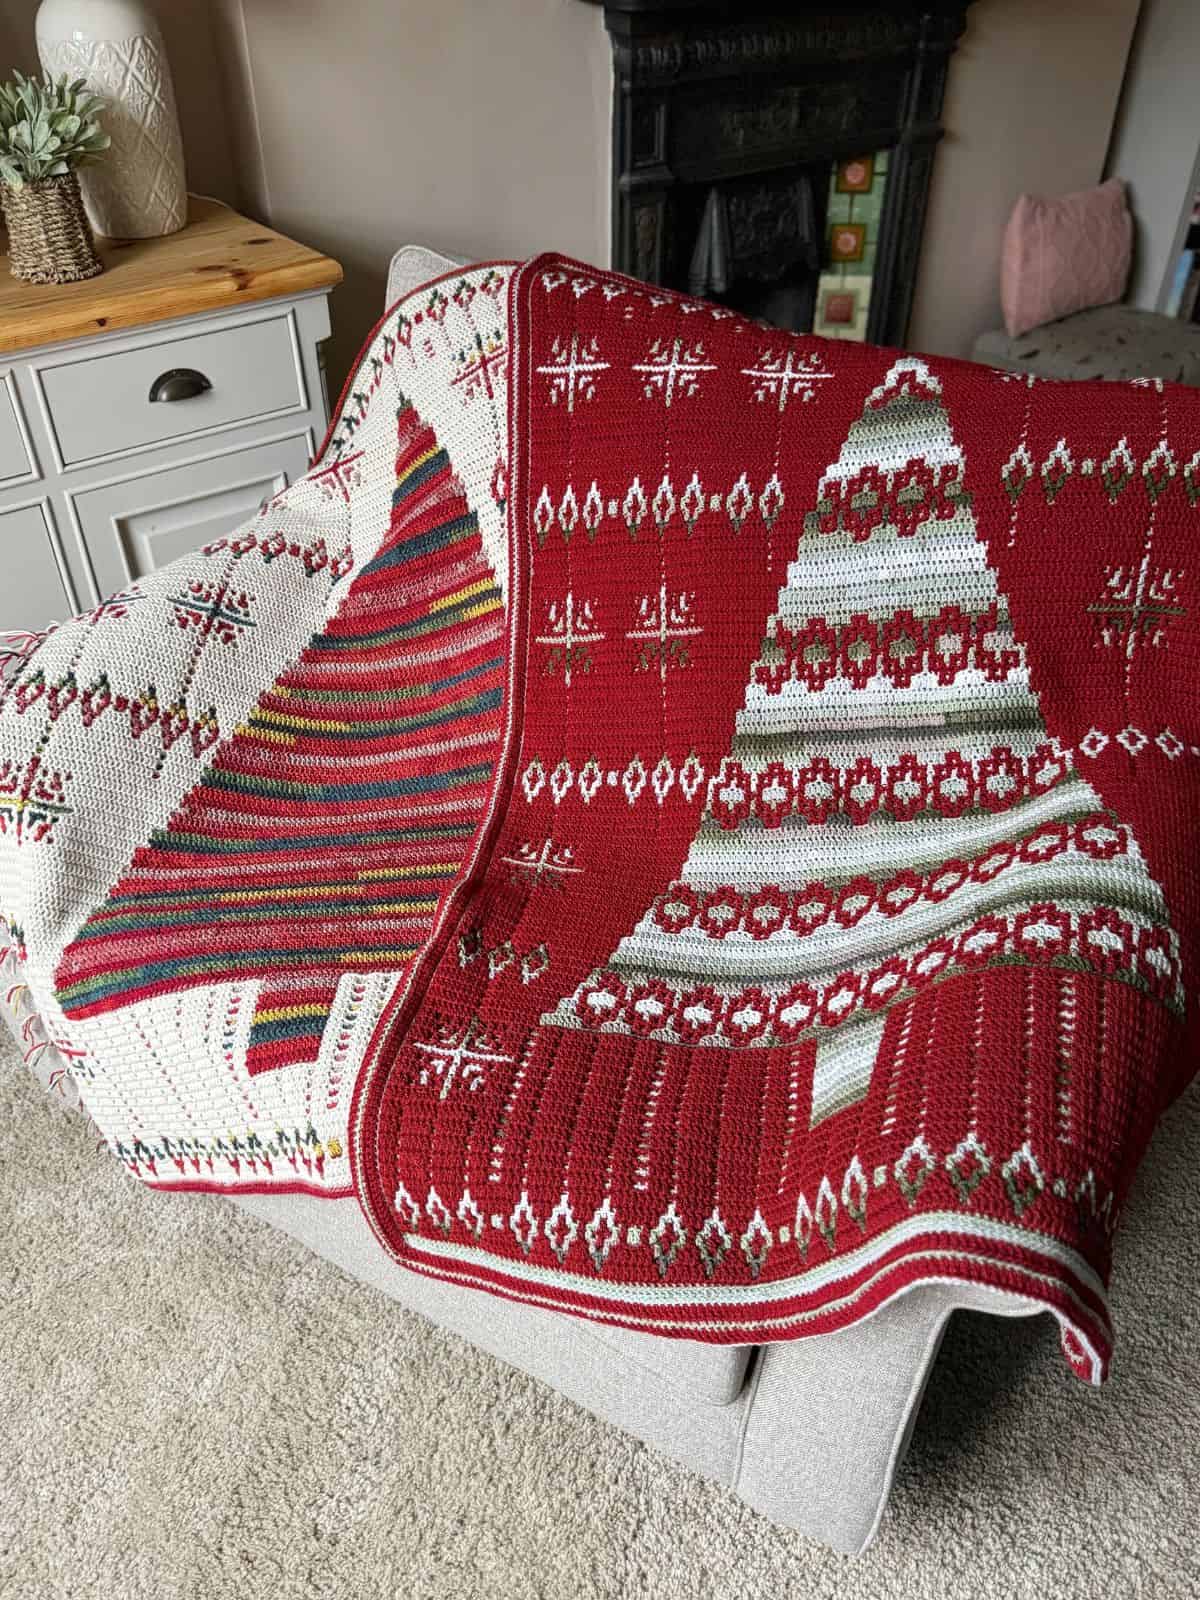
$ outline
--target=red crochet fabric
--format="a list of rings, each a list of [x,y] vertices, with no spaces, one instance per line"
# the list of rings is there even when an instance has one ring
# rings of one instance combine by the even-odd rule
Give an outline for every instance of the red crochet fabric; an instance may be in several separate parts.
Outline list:
[[[1195,542],[1200,531],[1200,395],[1164,384],[1058,384],[781,332],[557,258],[539,258],[515,277],[510,315],[512,467],[506,739],[483,825],[425,951],[379,1023],[351,1117],[356,1184],[376,1233],[407,1267],[531,1302],[660,1333],[726,1342],[787,1339],[846,1325],[921,1280],[966,1279],[1026,1295],[1055,1313],[1074,1370],[1102,1378],[1112,1342],[1105,1292],[1115,1220],[1158,1113],[1192,1073],[1184,1026],[1196,952],[1197,667]]]

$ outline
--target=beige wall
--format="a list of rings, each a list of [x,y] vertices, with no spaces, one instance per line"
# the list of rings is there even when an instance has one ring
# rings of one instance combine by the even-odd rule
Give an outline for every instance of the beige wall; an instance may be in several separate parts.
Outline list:
[[[362,0],[350,8],[316,0],[216,0],[219,13],[244,13],[243,97],[256,102],[261,150],[241,139],[249,201],[257,195],[269,221],[338,256],[348,278],[335,300],[331,373],[343,371],[380,302],[386,260],[397,241],[414,239],[466,255],[523,253],[552,246],[597,262],[608,259],[609,50],[599,10],[571,0]],[[998,267],[1001,231],[1022,189],[1064,191],[1097,181],[1103,169],[1139,0],[977,0],[951,72],[947,111],[948,136],[939,154],[910,339],[916,349],[967,355],[976,334],[999,321]]]
[[[1142,308],[1153,309],[1160,303],[1181,239],[1181,223],[1195,180],[1200,138],[1200,12],[1196,0],[1144,0],[1121,102],[1109,165],[1112,174],[1126,179],[1137,224],[1137,245],[1129,298]]]
[[[416,241],[466,256],[521,256],[549,246],[598,263],[608,258],[609,48],[599,9],[570,0],[361,0],[349,6],[325,0],[243,0],[246,52],[261,144],[261,180],[268,221],[339,258],[347,279],[334,298],[334,341],[329,358],[331,378],[338,380],[382,308],[387,262],[399,242]]]
[[[337,384],[381,308],[387,261],[399,241],[420,241],[468,256],[519,255],[550,246],[596,262],[607,262],[610,54],[600,9],[574,0],[433,0],[155,0],[174,67],[192,187],[225,198],[340,259],[347,281],[335,294],[330,376]],[[1139,0],[977,0],[951,70],[945,121],[950,131],[938,154],[910,340],[916,349],[966,355],[976,334],[999,321],[998,268],[1001,230],[1022,189],[1064,191],[1094,182],[1102,173]],[[0,48],[11,60],[32,65],[32,0],[0,0]],[[1197,0],[1148,0],[1148,4],[1193,10]]]
[[[951,69],[945,117],[949,132],[938,154],[909,339],[914,348],[939,354],[968,355],[976,334],[1000,324],[999,260],[1003,227],[1020,192],[1064,193],[1097,182],[1102,175],[1139,0],[977,0]]]

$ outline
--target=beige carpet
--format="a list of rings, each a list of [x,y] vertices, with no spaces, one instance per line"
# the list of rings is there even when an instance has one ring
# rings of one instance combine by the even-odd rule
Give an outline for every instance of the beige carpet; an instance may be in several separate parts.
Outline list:
[[[5,1037],[0,1079],[0,1589],[3,1600],[215,1600],[226,1595],[315,1600],[593,1600],[809,1600],[848,1595],[857,1600],[1099,1600],[1200,1595],[1200,1307],[1200,1094],[1194,1089],[1164,1122],[1126,1224],[1116,1281],[1117,1371],[1105,1392],[1090,1391],[1067,1374],[1047,1319],[1008,1325],[961,1314],[952,1325],[888,1519],[875,1549],[854,1565],[749,1513],[740,1503],[525,1378],[423,1323],[217,1199],[156,1196],[127,1180],[82,1120],[58,1110],[19,1067]]]

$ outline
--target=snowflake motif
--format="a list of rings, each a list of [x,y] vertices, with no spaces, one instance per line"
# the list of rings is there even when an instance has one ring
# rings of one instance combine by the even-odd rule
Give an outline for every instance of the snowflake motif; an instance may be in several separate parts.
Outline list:
[[[131,607],[137,603],[143,601],[145,597],[135,585],[114,594],[100,602],[87,616],[87,622],[97,625],[105,622],[123,620],[128,616]]]
[[[1153,565],[1148,550],[1136,570],[1123,566],[1105,566],[1105,590],[1101,599],[1087,607],[1096,619],[1100,642],[1106,646],[1120,648],[1130,661],[1140,646],[1156,647],[1165,643],[1167,631],[1173,621],[1187,610],[1180,602],[1179,581],[1184,574],[1179,570]]]
[[[768,346],[762,350],[755,365],[740,370],[752,380],[754,399],[760,403],[771,402],[780,413],[784,412],[790,399],[798,398],[803,402],[811,401],[815,396],[817,384],[834,376],[822,368],[817,354],[800,355],[791,344],[781,351],[771,351]]]
[[[320,489],[323,500],[331,501],[339,496],[348,504],[352,492],[362,487],[365,480],[362,472],[356,463],[359,457],[355,456],[345,463],[339,463],[336,470],[332,472],[321,482]]]
[[[504,362],[506,354],[505,342],[497,332],[485,337],[476,332],[472,343],[455,354],[453,375],[450,380],[451,386],[460,388],[465,405],[476,395],[483,395],[490,399],[496,398],[492,373]]]
[[[603,641],[605,636],[596,626],[594,615],[595,601],[576,602],[573,592],[569,591],[563,600],[548,602],[546,632],[536,638],[537,643],[548,647],[545,669],[547,673],[554,674],[561,668],[565,685],[570,688],[574,671],[590,672],[592,664],[591,646]]]
[[[703,630],[695,624],[693,593],[669,594],[664,580],[656,595],[645,595],[639,600],[635,627],[625,635],[638,645],[636,670],[648,670],[657,663],[660,680],[664,684],[669,667],[686,668],[691,662],[689,641],[700,636]]]
[[[71,814],[72,808],[65,803],[66,789],[72,774],[43,767],[40,757],[35,754],[24,763],[10,759],[0,760],[0,833],[13,832],[18,845],[27,841],[32,843],[53,842],[53,830],[59,818]]]
[[[574,865],[574,852],[570,846],[557,846],[551,836],[538,843],[526,841],[518,845],[512,853],[501,857],[502,862],[510,867],[513,879],[535,887],[544,884],[561,887],[568,876],[578,874],[582,869]]]
[[[550,360],[537,368],[538,373],[550,378],[549,393],[552,404],[564,402],[568,413],[574,413],[577,404],[594,398],[598,374],[609,369],[610,364],[600,359],[599,345],[595,337],[582,344],[578,332],[572,332],[569,342],[557,337],[553,341]]]
[[[189,583],[185,594],[170,597],[170,603],[175,607],[174,618],[178,626],[186,632],[191,629],[203,634],[210,634],[225,645],[236,647],[241,630],[256,627],[251,614],[254,598],[245,591],[233,590],[222,584],[194,580]]]
[[[703,374],[718,370],[716,365],[705,361],[703,343],[688,345],[678,336],[669,342],[660,339],[653,342],[643,363],[633,363],[632,370],[642,375],[644,395],[648,398],[661,400],[668,409],[677,398],[694,396],[698,391],[700,379]]]
[[[439,1099],[445,1101],[460,1078],[469,1091],[480,1088],[490,1067],[512,1063],[514,1059],[499,1048],[500,1041],[489,1027],[474,1015],[461,1030],[450,1024],[439,1024],[435,1029],[433,1038],[415,1042],[414,1049],[422,1054],[425,1061],[418,1074],[418,1081],[427,1087],[440,1082]]]
[[[323,470],[312,473],[312,482],[318,485],[321,498],[330,503],[337,499],[349,504],[352,491],[361,487],[365,479],[360,465],[364,452],[359,451],[352,454],[340,457]],[[281,534],[274,536],[281,541],[281,549],[287,545]],[[272,501],[263,510],[269,509],[274,505]]]

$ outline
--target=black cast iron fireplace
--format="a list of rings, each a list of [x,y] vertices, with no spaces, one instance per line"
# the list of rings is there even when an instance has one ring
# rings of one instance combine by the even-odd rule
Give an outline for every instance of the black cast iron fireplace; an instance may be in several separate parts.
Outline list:
[[[612,265],[647,281],[706,295],[784,327],[895,345],[905,340],[949,63],[971,0],[833,0],[744,6],[725,0],[602,0],[614,58]]]

